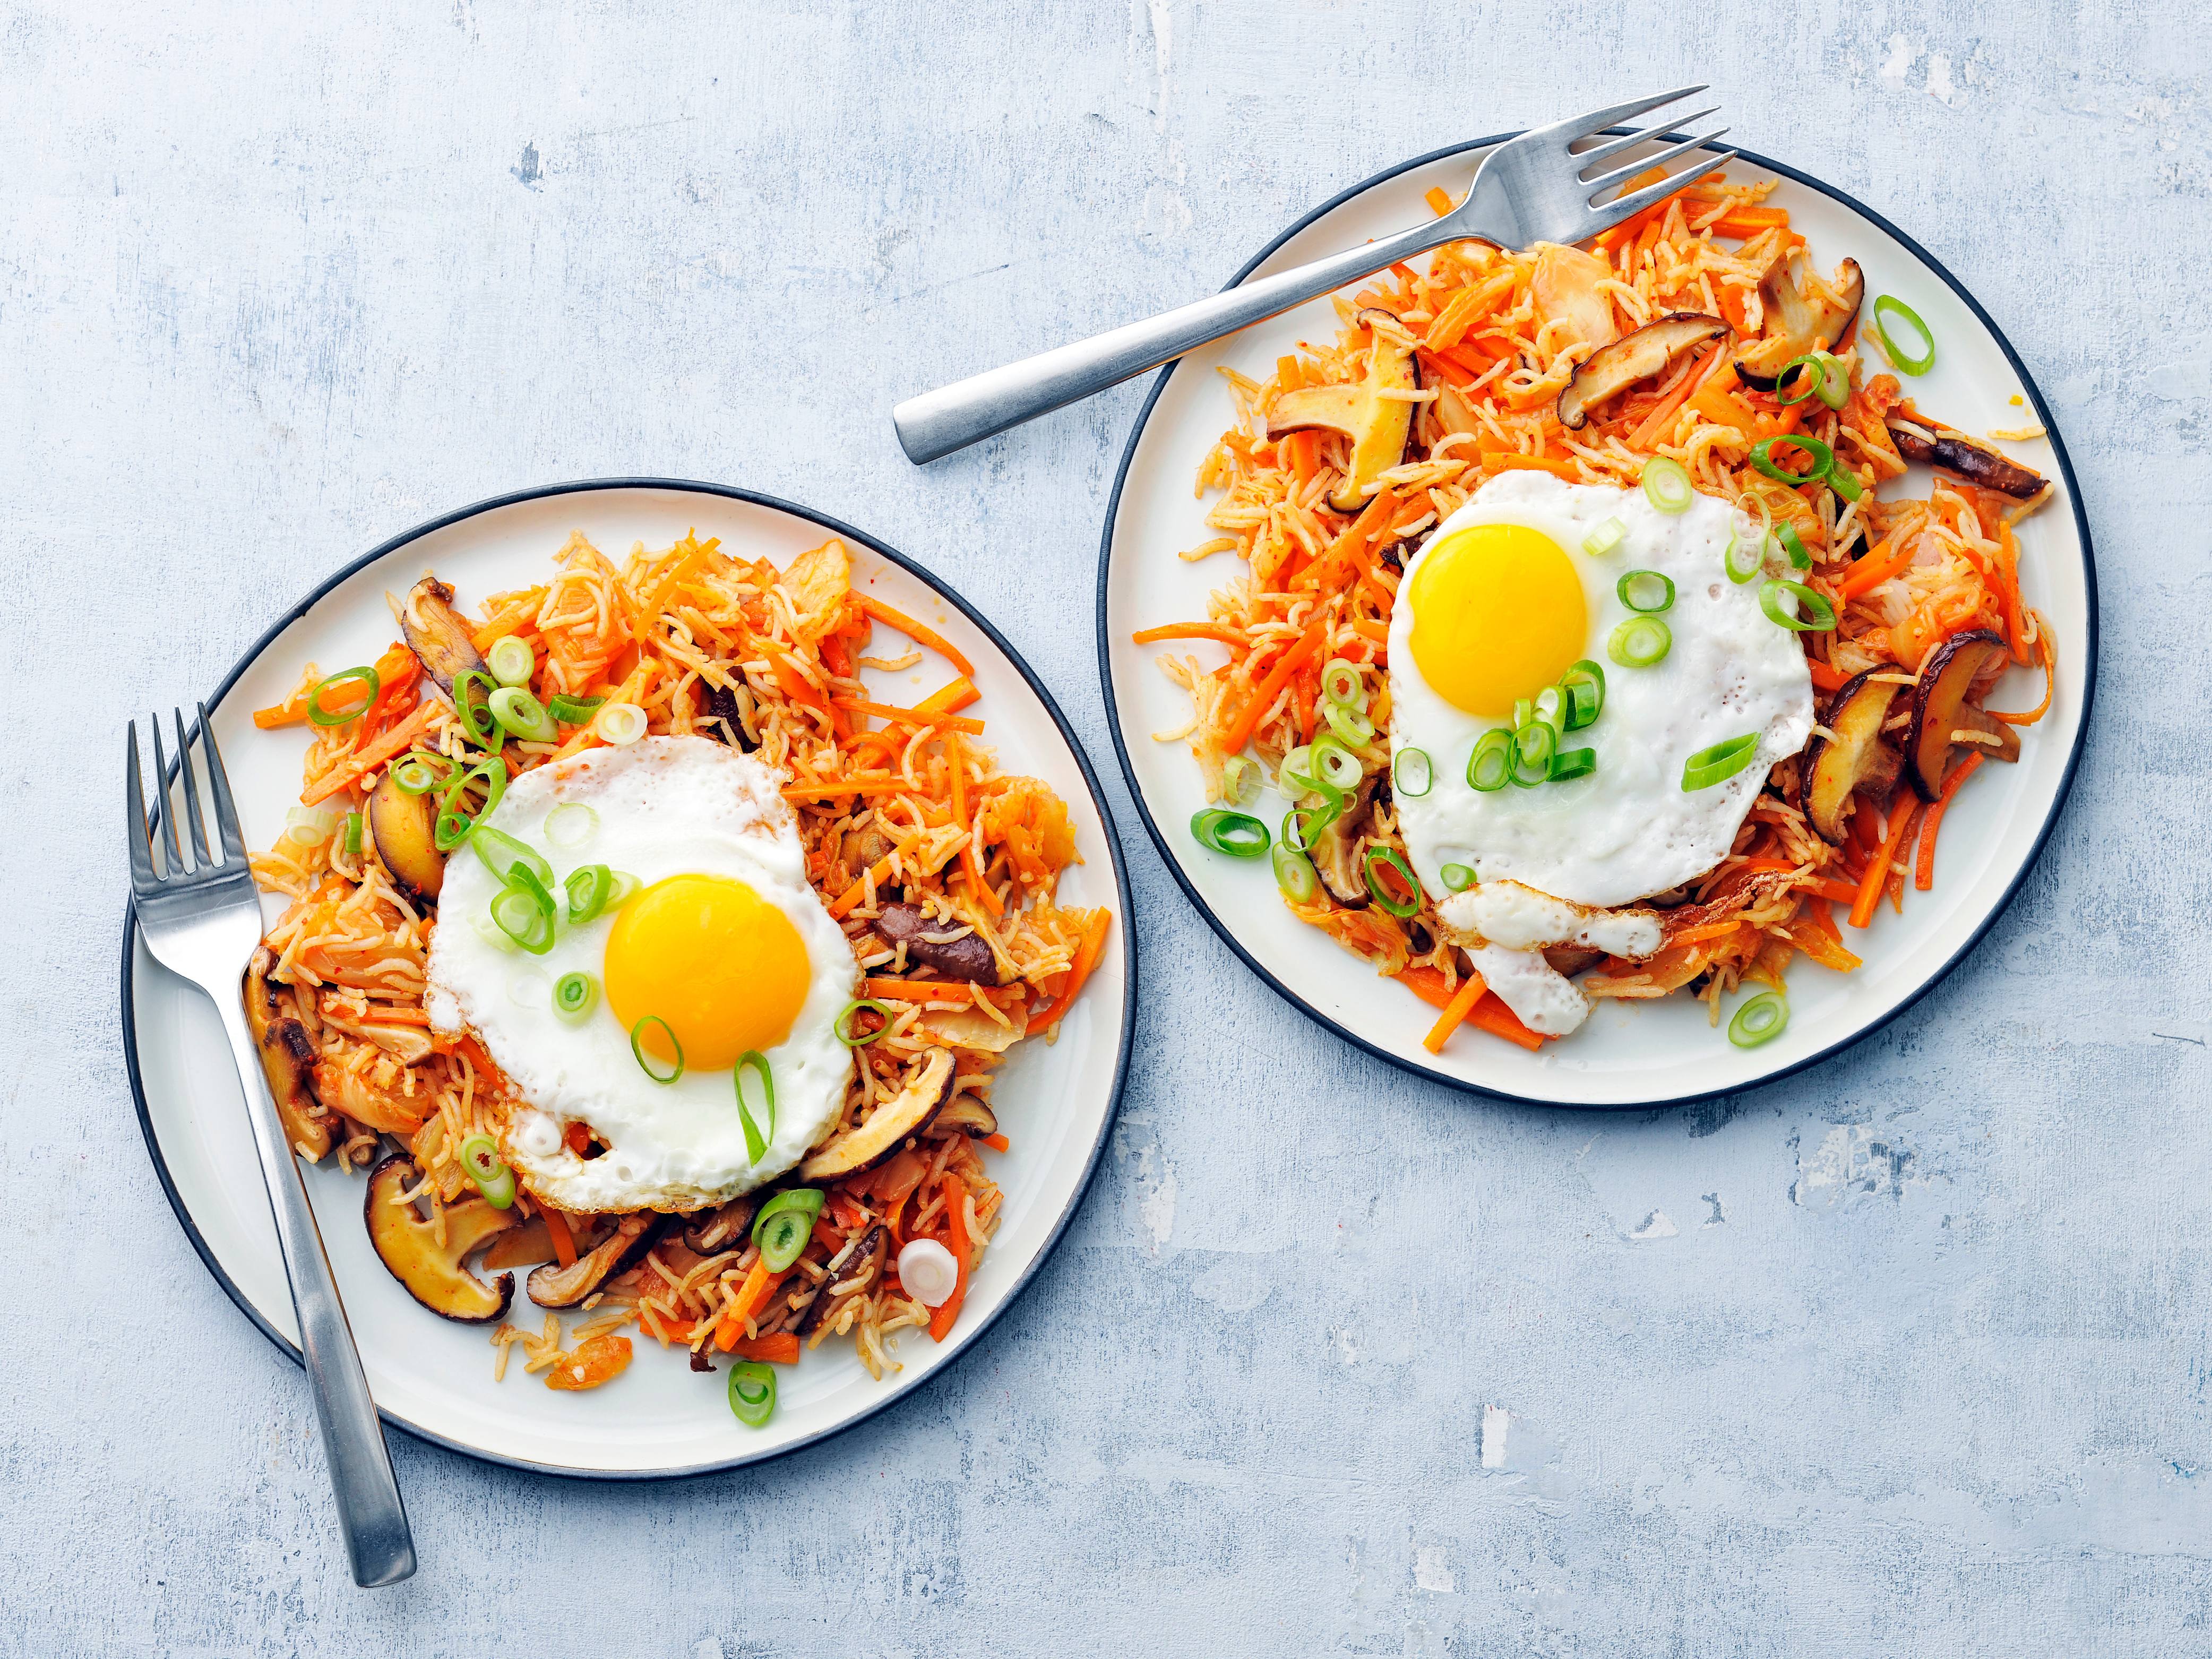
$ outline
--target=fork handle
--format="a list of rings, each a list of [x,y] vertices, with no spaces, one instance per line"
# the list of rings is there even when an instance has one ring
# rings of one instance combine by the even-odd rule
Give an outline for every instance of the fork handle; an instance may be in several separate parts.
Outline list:
[[[1197,348],[1450,240],[1468,240],[1468,228],[1439,220],[1234,289],[1174,310],[969,378],[897,404],[891,417],[908,459],[920,465],[1115,385]]]
[[[214,995],[237,1066],[298,1321],[304,1358],[336,1498],[339,1521],[356,1583],[366,1588],[393,1583],[411,1576],[416,1565],[411,1535],[389,1452],[312,1208],[277,1108],[270,1096],[240,997],[235,990]]]

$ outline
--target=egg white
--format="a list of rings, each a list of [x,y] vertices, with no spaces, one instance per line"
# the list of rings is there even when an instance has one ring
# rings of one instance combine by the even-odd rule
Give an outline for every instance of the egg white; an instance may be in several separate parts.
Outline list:
[[[1431,758],[1434,783],[1424,796],[1395,796],[1400,825],[1413,868],[1432,896],[1443,896],[1443,866],[1455,863],[1583,906],[1614,907],[1674,887],[1711,869],[1728,852],[1772,763],[1802,750],[1814,720],[1810,674],[1796,637],[1764,615],[1756,583],[1732,583],[1723,563],[1735,516],[1727,504],[1699,494],[1682,514],[1662,514],[1639,489],[1572,484],[1538,472],[1516,471],[1494,478],[1435,530],[1406,568],[1388,640],[1393,753],[1418,746]],[[1412,651],[1414,579],[1431,550],[1456,530],[1484,522],[1526,526],[1558,543],[1582,577],[1589,618],[1584,655],[1604,668],[1607,696],[1595,724],[1563,735],[1561,748],[1594,748],[1597,769],[1581,779],[1483,793],[1467,783],[1466,768],[1476,738],[1499,721],[1475,717],[1446,701],[1421,678]],[[1631,569],[1656,570],[1674,580],[1676,599],[1663,617],[1674,637],[1668,655],[1653,668],[1621,667],[1607,656],[1607,637],[1631,613],[1615,592],[1620,577]],[[1691,793],[1681,788],[1685,762],[1698,750],[1753,731],[1760,737],[1753,762],[1725,782]],[[1609,517],[1621,520],[1627,533],[1612,552],[1595,558],[1583,551],[1583,540]]]
[[[731,1071],[688,1071],[669,1085],[647,1077],[604,994],[604,953],[614,913],[572,928],[563,921],[550,951],[541,957],[500,946],[476,927],[502,884],[470,849],[449,859],[428,965],[428,1007],[434,1029],[472,1030],[527,1103],[506,1125],[501,1150],[530,1189],[560,1208],[582,1212],[694,1209],[750,1191],[793,1167],[837,1115],[853,1063],[833,1024],[855,992],[859,970],[844,934],[805,878],[804,851],[777,773],[754,758],[704,738],[677,736],[595,750],[527,772],[512,783],[488,822],[546,857],[560,879],[583,865],[604,863],[649,885],[680,873],[725,877],[746,884],[792,921],[807,949],[811,983],[787,1039],[767,1053],[777,1095],[774,1134],[757,1164],[749,1158]],[[572,1026],[552,1010],[553,982],[580,969],[603,987],[589,1018]],[[568,801],[591,806],[599,820],[592,838],[573,849],[551,846],[544,830],[549,811]],[[561,1144],[561,1126],[580,1119],[610,1144],[601,1156],[584,1160]],[[749,1074],[749,1097],[758,1122],[760,1094]]]

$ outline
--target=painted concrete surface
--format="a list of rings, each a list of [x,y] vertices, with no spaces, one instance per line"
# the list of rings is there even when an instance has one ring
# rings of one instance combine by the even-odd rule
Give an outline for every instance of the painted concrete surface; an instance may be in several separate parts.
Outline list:
[[[20,1275],[0,1387],[0,1650],[27,1654],[1014,1654],[2193,1655],[2212,1650],[2212,1154],[2208,1153],[2203,651],[2211,171],[2203,44],[2148,5],[1723,7],[1271,3],[548,6],[469,0],[351,8],[15,0],[0,15],[0,495],[5,501],[0,878],[11,994],[0,1000],[0,1181]],[[345,1582],[302,1382],[222,1297],[167,1212],[128,1109],[112,972],[124,880],[112,769],[126,714],[204,692],[295,592],[398,528],[489,494],[556,478],[651,471],[746,483],[848,517],[929,562],[991,611],[1109,761],[1083,601],[1133,386],[922,472],[898,455],[885,411],[914,390],[1211,289],[1284,223],[1356,178],[1448,142],[1692,77],[1717,83],[1741,140],[1857,191],[1954,266],[2012,333],[2064,424],[2100,544],[2107,666],[2075,805],[2018,902],[1952,981],[1887,1033],[1806,1077],[1706,1109],[1604,1119],[1481,1104],[1415,1082],[1330,1040],[1256,986],[1185,905],[1109,781],[1138,887],[1146,997],[1124,1118],[1085,1209],[1036,1288],[948,1381],[848,1437],[754,1474],[622,1490],[518,1476],[403,1440],[395,1449],[424,1563],[411,1583],[368,1595]]]

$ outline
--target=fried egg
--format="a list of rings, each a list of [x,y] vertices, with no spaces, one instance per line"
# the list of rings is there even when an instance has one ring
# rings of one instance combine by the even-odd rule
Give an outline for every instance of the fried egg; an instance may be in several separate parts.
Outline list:
[[[1424,751],[1432,781],[1426,793],[1394,797],[1409,860],[1447,925],[1470,948],[1506,949],[1482,930],[1486,919],[1524,942],[1520,953],[1543,966],[1528,930],[1497,919],[1528,911],[1528,902],[1477,899],[1468,882],[1516,884],[1529,895],[1588,910],[1612,909],[1677,886],[1711,869],[1728,852],[1772,763],[1802,749],[1814,719],[1810,675],[1798,640],[1760,609],[1758,584],[1732,582],[1723,562],[1738,518],[1728,504],[1698,494],[1680,514],[1662,514],[1640,490],[1569,483],[1539,472],[1514,471],[1492,479],[1439,526],[1406,567],[1388,638],[1394,763],[1413,748]],[[1559,750],[1592,750],[1595,769],[1580,777],[1482,792],[1467,775],[1474,744],[1586,659],[1604,672],[1603,708],[1592,725],[1560,733]],[[1607,654],[1611,635],[1633,614],[1617,591],[1623,574],[1652,570],[1674,583],[1674,601],[1661,615],[1673,638],[1666,657],[1648,667],[1624,666]],[[1498,993],[1536,1030],[1573,1030],[1588,1005],[1571,985],[1542,983],[1524,962],[1496,976]],[[1752,762],[1722,783],[1686,791],[1684,765],[1697,752],[1749,733],[1757,738]],[[1600,556],[1585,551],[1585,541],[1615,520],[1620,538]],[[1625,936],[1645,955],[1657,947],[1655,925]],[[1504,981],[1528,987],[1517,1000]]]
[[[838,1115],[853,1062],[834,1025],[855,992],[859,969],[843,933],[805,878],[804,852],[777,774],[755,758],[704,738],[677,736],[590,750],[519,776],[486,821],[550,862],[562,921],[546,954],[523,952],[489,922],[490,904],[506,883],[470,848],[449,859],[428,963],[428,1008],[434,1030],[473,1033],[526,1102],[503,1127],[502,1151],[529,1189],[560,1208],[586,1212],[694,1209],[750,1191],[793,1167]],[[602,863],[639,884],[620,904],[578,926],[568,925],[562,884],[574,870]],[[738,1061],[750,1050],[767,1060],[775,1097],[772,1127],[756,1067],[743,1071],[749,1106],[768,1143],[760,1159],[750,1158],[738,1103]],[[572,971],[590,975],[599,994],[588,1015],[572,1024],[554,1009],[553,985]],[[570,1124],[585,1123],[608,1147],[587,1159],[565,1144]],[[681,1051],[683,1069],[672,1083],[655,1082],[634,1050],[632,1039],[663,1075]],[[592,810],[565,814],[549,835],[548,815],[570,805]]]

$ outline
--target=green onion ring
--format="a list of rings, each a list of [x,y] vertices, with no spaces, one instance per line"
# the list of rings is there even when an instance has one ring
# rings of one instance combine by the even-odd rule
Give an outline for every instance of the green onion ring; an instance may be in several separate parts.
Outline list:
[[[1475,743],[1467,767],[1466,780],[1472,789],[1487,793],[1503,788],[1511,781],[1512,769],[1513,732],[1503,726],[1486,730]]]
[[[1322,708],[1323,716],[1332,732],[1346,745],[1351,747],[1363,746],[1375,737],[1375,728],[1371,720],[1365,714],[1340,703],[1325,700]]]
[[[1627,527],[1624,520],[1615,515],[1602,520],[1580,544],[1584,553],[1592,556],[1603,556],[1613,551],[1626,538]]]
[[[1765,538],[1754,544],[1739,536],[1732,538],[1724,552],[1724,568],[1730,581],[1737,585],[1746,585],[1759,576],[1764,566],[1765,554]]]
[[[751,1243],[760,1245],[772,1271],[781,1272],[787,1268],[803,1249],[815,1219],[823,1209],[826,1195],[821,1188],[801,1187],[784,1189],[770,1196],[761,1207],[755,1218],[750,1234]],[[788,1217],[803,1224],[794,1244],[771,1253],[767,1245],[766,1236],[778,1217]]]
[[[496,752],[503,744],[506,734],[491,711],[491,696],[499,687],[489,673],[471,670],[454,677],[453,686],[453,708],[465,732],[478,746]],[[474,695],[473,687],[482,686],[482,698]]]
[[[338,672],[319,681],[308,696],[306,709],[313,724],[327,727],[346,724],[364,715],[375,703],[381,691],[381,678],[373,665],[363,665]],[[334,686],[358,684],[365,688],[357,704],[349,702],[336,712],[326,708],[323,702],[325,693]]]
[[[613,702],[603,706],[594,716],[594,730],[604,741],[613,746],[627,746],[646,735],[648,717],[640,706],[628,702]]]
[[[607,866],[601,864],[585,865],[570,872],[564,883],[568,922],[572,926],[580,926],[592,921],[608,907],[614,884],[613,874]]]
[[[1266,825],[1259,819],[1244,813],[1218,808],[1208,808],[1194,814],[1189,824],[1194,839],[1212,850],[1238,859],[1255,859],[1267,854],[1272,841]]]
[[[1392,783],[1394,793],[1404,798],[1419,799],[1428,794],[1433,784],[1434,769],[1431,758],[1426,751],[1417,747],[1407,747],[1398,751],[1392,764]]]
[[[772,1212],[765,1209],[756,1222],[752,1237],[760,1249],[760,1260],[770,1272],[780,1273],[788,1270],[804,1251],[811,1239],[813,1224],[811,1217],[787,1208]]]
[[[457,1159],[464,1172],[493,1208],[504,1211],[511,1207],[515,1194],[515,1178],[512,1170],[499,1155],[496,1145],[490,1136],[479,1133],[465,1138],[457,1150]]]
[[[1475,871],[1467,865],[1453,862],[1443,864],[1439,872],[1442,882],[1448,890],[1455,892],[1463,890],[1475,883]]]
[[[1316,806],[1294,808],[1285,815],[1281,831],[1281,844],[1297,853],[1310,853],[1315,837],[1322,833],[1341,816],[1344,804],[1340,798]]]
[[[732,1073],[737,1103],[747,1145],[749,1162],[757,1166],[763,1158],[775,1133],[776,1100],[772,1068],[764,1055],[756,1048],[741,1054]],[[744,1077],[749,1069],[754,1072],[763,1089],[767,1127],[764,1133],[757,1124],[746,1097]]]
[[[392,767],[390,774],[396,787],[409,796],[419,797],[434,791],[450,775],[451,763],[443,757],[419,751],[410,751]],[[447,769],[444,772],[438,769],[441,765]]]
[[[573,726],[586,723],[606,700],[603,697],[594,696],[580,698],[560,693],[552,697],[546,705],[548,713],[559,724]]]
[[[501,729],[520,739],[548,743],[558,736],[556,725],[541,703],[527,691],[517,686],[503,685],[491,694],[490,705],[492,715]]]
[[[526,687],[533,674],[535,665],[534,655],[527,641],[516,635],[507,635],[495,641],[487,654],[487,665],[495,680],[502,687]]]
[[[1594,723],[1603,709],[1606,690],[1605,674],[1601,665],[1585,658],[1571,665],[1559,683],[1568,694],[1569,708],[1565,730],[1580,730]]]
[[[1848,466],[1838,459],[1827,473],[1825,482],[1839,498],[1848,503],[1860,500],[1864,493],[1864,487]]]
[[[1548,781],[1554,782],[1567,781],[1589,775],[1596,769],[1596,756],[1594,748],[1584,747],[1554,754],[1548,770]]]
[[[1680,462],[1662,456],[1645,463],[1641,479],[1644,493],[1654,508],[1666,514],[1679,514],[1686,510],[1695,495],[1690,475]]]
[[[1813,561],[1801,538],[1792,525],[1785,523],[1778,527],[1775,535],[1793,568],[1801,570],[1810,569]]]
[[[1684,793],[1692,793],[1727,780],[1747,768],[1755,757],[1759,744],[1759,733],[1749,733],[1715,744],[1690,757],[1685,765],[1682,786]]]
[[[516,869],[527,867],[542,888],[549,888],[555,878],[551,865],[531,848],[478,818],[470,835],[470,845],[488,868],[504,881],[513,882]]]
[[[1800,356],[1785,364],[1777,375],[1773,399],[1779,407],[1789,407],[1802,402],[1823,390],[1826,372],[1820,355]],[[1800,377],[1801,387],[1793,396],[1783,396],[1781,391],[1781,383],[1792,369],[1801,367],[1809,371],[1807,375]]]
[[[1403,856],[1392,848],[1375,847],[1369,849],[1364,860],[1364,883],[1375,902],[1392,916],[1402,920],[1414,915],[1420,909],[1423,897],[1420,885]],[[1376,871],[1378,865],[1389,866],[1402,879],[1413,896],[1410,900],[1396,900],[1386,890]]]
[[[668,1022],[658,1016],[647,1015],[637,1021],[631,1030],[630,1041],[634,1056],[641,1070],[656,1083],[671,1085],[683,1075],[684,1066],[682,1047]],[[658,1056],[649,1058],[642,1044],[643,1033],[648,1025],[658,1025],[676,1053],[672,1068],[664,1071],[656,1069],[656,1066],[666,1066],[670,1063],[659,1060]]]
[[[1330,790],[1346,796],[1358,788],[1364,776],[1364,767],[1346,745],[1332,736],[1317,739],[1312,746],[1312,775]]]
[[[1223,797],[1229,802],[1238,805],[1246,804],[1255,792],[1261,769],[1255,762],[1242,755],[1231,757],[1224,763],[1223,771]]]
[[[1626,667],[1648,668],[1663,660],[1671,650],[1672,631],[1662,619],[1655,616],[1638,616],[1623,622],[1613,629],[1608,640],[1607,653],[1615,663]]]
[[[1673,605],[1676,594],[1675,585],[1669,577],[1657,571],[1640,569],[1625,573],[1616,583],[1616,593],[1621,603],[1632,612],[1654,615],[1666,611]],[[1661,585],[1661,590],[1656,597],[1650,585],[1654,581]]]
[[[865,1047],[876,1042],[888,1030],[896,1018],[887,1004],[875,1000],[857,1000],[848,1004],[833,1024],[833,1032],[842,1044],[849,1048]],[[874,1012],[884,1023],[874,1030],[863,1034],[855,1034],[851,1024],[852,1017],[864,1011]]]
[[[492,920],[504,934],[520,948],[534,955],[544,955],[550,950],[556,937],[555,919],[550,897],[526,867],[517,866],[518,879],[493,897],[489,907]]]
[[[1818,355],[1823,372],[1822,382],[1817,390],[1820,401],[1832,410],[1840,412],[1849,402],[1850,393],[1850,370],[1839,357],[1824,352]]]
[[[1780,1035],[1788,1024],[1789,1010],[1785,998],[1771,991],[1754,996],[1739,1007],[1727,1028],[1730,1043],[1743,1048],[1757,1047]]]
[[[611,872],[612,884],[605,902],[605,908],[611,909],[620,907],[641,887],[642,884],[639,878],[625,872],[615,871]]]
[[[1341,705],[1354,712],[1364,714],[1369,706],[1370,692],[1359,665],[1340,658],[1334,658],[1326,665],[1320,678],[1321,688],[1328,702]]]
[[[467,839],[476,820],[489,815],[502,797],[508,780],[506,763],[495,757],[488,757],[465,770],[458,769],[442,787],[439,798],[440,813],[435,829],[434,843],[440,851],[451,853]],[[460,805],[469,789],[481,782],[486,797],[474,813],[465,811]]]
[[[1763,584],[1759,592],[1760,607],[1771,621],[1794,632],[1832,630],[1837,625],[1836,613],[1829,599],[1802,583],[1771,578]],[[1798,611],[1793,616],[1783,609],[1781,602],[1784,593],[1795,599]]]
[[[363,817],[360,811],[347,813],[343,821],[343,850],[350,856],[358,856],[362,851]]]
[[[1884,295],[1875,299],[1873,310],[1876,328],[1883,346],[1891,361],[1905,374],[1916,377],[1925,374],[1936,362],[1936,349],[1932,331],[1912,307],[1892,295]],[[1906,354],[1894,338],[1886,319],[1893,315],[1910,324],[1925,343],[1925,353],[1916,356]]]
[[[571,801],[557,805],[549,811],[544,823],[543,832],[550,845],[565,851],[579,848],[590,840],[599,829],[600,821],[595,810],[585,803]]]
[[[777,1382],[774,1369],[763,1362],[746,1361],[733,1364],[729,1370],[728,1396],[731,1409],[738,1421],[751,1428],[761,1428],[769,1421],[776,1407]]]
[[[1555,684],[1539,692],[1533,702],[1533,710],[1535,719],[1553,727],[1556,732],[1564,729],[1568,707],[1568,695],[1562,687]]]
[[[1291,902],[1302,904],[1311,902],[1317,887],[1318,875],[1310,858],[1290,845],[1279,844],[1273,854],[1273,866],[1279,888]]]
[[[573,971],[562,976],[555,984],[552,994],[552,1005],[556,1014],[569,1024],[578,1024],[588,1018],[596,1006],[599,998],[599,984],[589,973]]]
[[[1760,439],[1753,447],[1749,454],[1753,465],[1765,477],[1795,488],[1826,481],[1834,465],[1833,451],[1826,442],[1803,434],[1791,434]],[[1790,473],[1771,459],[1771,450],[1778,445],[1799,449],[1815,459],[1813,471],[1802,474]]]
[[[1510,743],[1510,781],[1516,787],[1532,787],[1548,780],[1551,763],[1557,750],[1559,732],[1553,726],[1540,720],[1516,727]]]

